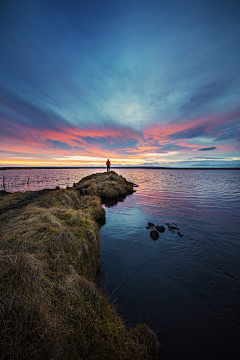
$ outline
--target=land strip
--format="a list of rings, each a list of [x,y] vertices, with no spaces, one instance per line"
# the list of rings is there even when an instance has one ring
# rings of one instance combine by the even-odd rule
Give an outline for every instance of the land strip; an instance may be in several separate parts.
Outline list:
[[[4,193],[0,199],[0,359],[27,359],[31,360],[60,359],[161,359],[161,348],[153,332],[145,324],[139,324],[133,329],[128,329],[123,321],[117,314],[115,309],[99,287],[100,253],[99,224],[105,219],[105,211],[101,205],[102,201],[110,200],[115,201],[133,192],[133,185],[112,171],[108,173],[94,174],[83,179],[71,188],[8,194]]]

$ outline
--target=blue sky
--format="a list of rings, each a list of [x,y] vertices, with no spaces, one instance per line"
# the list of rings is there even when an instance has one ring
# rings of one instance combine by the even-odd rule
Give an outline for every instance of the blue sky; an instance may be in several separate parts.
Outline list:
[[[111,159],[114,165],[140,165],[190,167],[203,166],[229,167],[240,166],[239,146],[240,142],[239,126],[240,120],[240,1],[140,1],[119,1],[25,0],[0,0],[0,44],[1,48],[0,65],[0,166],[53,166],[85,166],[104,165],[107,157]]]

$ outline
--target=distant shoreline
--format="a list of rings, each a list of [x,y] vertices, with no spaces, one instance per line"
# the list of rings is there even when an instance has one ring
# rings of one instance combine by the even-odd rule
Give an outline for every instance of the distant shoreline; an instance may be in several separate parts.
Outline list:
[[[194,167],[189,168],[179,167],[157,167],[137,166],[128,166],[118,167],[112,166],[111,169],[152,169],[173,170],[240,170],[240,167],[200,167],[192,168]],[[0,170],[21,170],[42,169],[50,169],[48,170],[55,169],[83,169],[106,169],[106,167],[102,166],[100,167],[0,167]]]

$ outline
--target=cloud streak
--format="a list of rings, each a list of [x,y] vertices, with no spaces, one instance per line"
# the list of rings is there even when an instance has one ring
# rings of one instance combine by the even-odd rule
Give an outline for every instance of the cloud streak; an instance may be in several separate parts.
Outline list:
[[[199,151],[209,151],[217,149],[217,147],[210,147],[208,148],[203,148],[197,150]]]

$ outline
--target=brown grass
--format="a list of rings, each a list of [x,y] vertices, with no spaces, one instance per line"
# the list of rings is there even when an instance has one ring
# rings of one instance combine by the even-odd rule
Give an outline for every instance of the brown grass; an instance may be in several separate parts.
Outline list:
[[[146,325],[140,325],[132,330],[127,328],[98,286],[98,279],[100,264],[100,247],[97,221],[105,217],[105,212],[101,205],[101,199],[94,194],[82,196],[77,188],[71,189],[10,194],[1,198],[0,208],[2,212],[0,216],[0,360],[19,359],[39,360],[53,359],[159,359],[162,352],[154,334]],[[99,191],[99,184],[94,186]]]
[[[104,199],[109,199],[114,198],[123,197],[130,194],[134,192],[133,188],[132,183],[128,182],[124,177],[120,176],[113,171],[106,173],[108,172],[94,174],[86,177],[80,180],[79,183],[75,184],[75,188],[83,195],[96,195]]]

